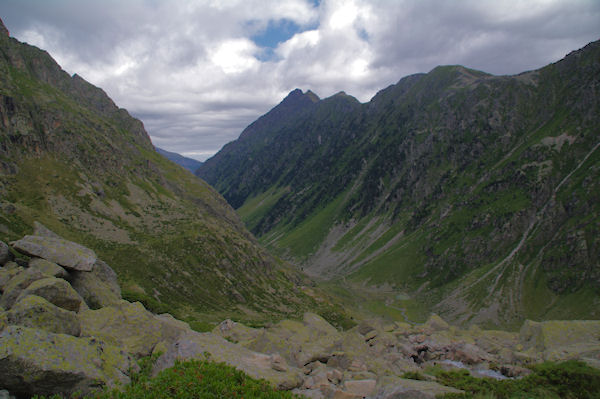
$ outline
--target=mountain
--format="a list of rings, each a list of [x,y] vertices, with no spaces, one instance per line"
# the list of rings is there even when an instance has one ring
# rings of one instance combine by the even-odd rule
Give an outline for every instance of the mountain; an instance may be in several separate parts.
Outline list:
[[[366,288],[393,293],[385,303],[407,317],[423,306],[457,322],[515,326],[524,319],[600,318],[600,296],[600,42],[593,42],[552,65],[513,76],[496,76],[459,66],[439,66],[428,73],[409,76],[381,91],[363,105],[343,92],[320,101],[310,92],[293,91],[284,101],[244,130],[240,137],[203,164],[196,173],[220,191],[262,242],[277,253],[293,261],[313,276],[346,284],[347,290]]]
[[[76,75],[70,76],[44,51],[11,38],[3,26],[0,35],[0,240],[8,242],[31,232],[34,220],[38,220],[61,236],[90,247],[116,271],[125,299],[142,301],[153,312],[168,311],[200,328],[205,321],[219,321],[226,317],[257,322],[301,314],[306,308],[331,310],[325,302],[317,303],[299,288],[309,281],[261,248],[226,201],[209,185],[156,153],[142,123],[114,104],[105,92]]]
[[[161,155],[173,162],[179,165],[193,173],[202,165],[202,162],[198,161],[194,159],[185,157],[177,153],[167,151],[158,147],[155,147],[156,151]]]

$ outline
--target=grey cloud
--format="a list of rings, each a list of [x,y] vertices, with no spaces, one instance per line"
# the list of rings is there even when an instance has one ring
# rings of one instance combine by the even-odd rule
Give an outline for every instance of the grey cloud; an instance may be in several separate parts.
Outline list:
[[[280,101],[294,88],[310,89],[323,98],[342,90],[366,102],[377,92],[408,74],[428,71],[440,64],[459,64],[497,74],[510,74],[541,67],[600,37],[600,2],[593,0],[556,0],[552,2],[472,0],[323,0],[316,9],[310,0],[271,1],[267,6],[263,0],[221,2],[203,0],[179,2],[162,0],[1,0],[0,15],[13,35],[20,39],[26,36],[42,44],[69,73],[77,73],[104,89],[118,104],[143,121],[156,146],[175,152],[201,154],[201,159],[237,137],[243,128]],[[300,26],[316,30],[318,38],[312,45],[301,45],[302,33],[273,50],[278,57],[267,61],[259,61],[262,50],[246,40],[267,26],[269,20],[292,19]],[[215,52],[229,39],[245,48],[238,53],[225,53],[225,61],[240,67],[238,72],[226,71],[214,61]],[[360,10],[351,23],[335,29],[328,21],[341,7],[352,3]]]

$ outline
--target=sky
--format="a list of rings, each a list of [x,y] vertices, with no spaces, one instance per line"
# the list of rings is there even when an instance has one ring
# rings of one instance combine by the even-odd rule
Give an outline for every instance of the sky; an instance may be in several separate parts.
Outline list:
[[[104,89],[115,102],[143,122],[155,146],[203,161],[218,151],[224,144],[237,138],[244,128],[278,103],[293,89],[311,90],[324,99],[342,90],[365,103],[380,90],[410,74],[429,71],[439,65],[457,64],[499,75],[514,74],[544,66],[600,37],[600,0],[192,0],[0,0],[0,16],[13,37],[46,50],[70,74],[76,73],[93,84]]]

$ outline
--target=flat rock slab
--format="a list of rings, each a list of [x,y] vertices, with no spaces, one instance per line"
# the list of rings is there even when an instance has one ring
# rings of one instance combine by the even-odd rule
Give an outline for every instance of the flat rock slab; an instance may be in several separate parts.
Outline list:
[[[28,235],[13,243],[12,246],[18,251],[29,256],[33,256],[45,259],[55,263],[67,269],[83,271],[91,271],[97,258],[95,252],[76,243],[60,238],[41,236]]]
[[[427,381],[406,379],[395,377],[387,376],[380,379],[378,392],[373,398],[382,399],[434,399],[439,396],[452,393],[457,394],[465,393],[464,391],[442,385],[432,381]]]

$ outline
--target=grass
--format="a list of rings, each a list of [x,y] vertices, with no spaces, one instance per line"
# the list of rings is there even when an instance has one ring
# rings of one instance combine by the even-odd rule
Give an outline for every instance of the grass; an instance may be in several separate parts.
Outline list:
[[[555,398],[574,399],[593,399],[600,398],[600,370],[591,367],[580,361],[572,360],[560,363],[547,362],[532,366],[533,373],[520,379],[497,380],[489,378],[476,378],[470,375],[467,370],[445,371],[438,367],[432,367],[426,370],[427,373],[433,375],[438,383],[463,390],[465,394],[447,394],[441,397],[448,399],[483,397],[498,399],[551,399]],[[408,374],[409,378],[415,377]]]
[[[106,390],[83,397],[87,399],[196,399],[201,398],[206,399],[229,398],[260,399],[291,399],[300,397],[289,392],[276,390],[269,382],[252,378],[231,366],[206,360],[191,360],[183,362],[177,361],[173,367],[164,370],[154,377],[150,377],[152,365],[152,357],[141,362],[139,372],[132,375],[131,382],[120,390]],[[48,399],[63,399],[61,395],[54,395]],[[37,399],[44,399],[36,396]]]

